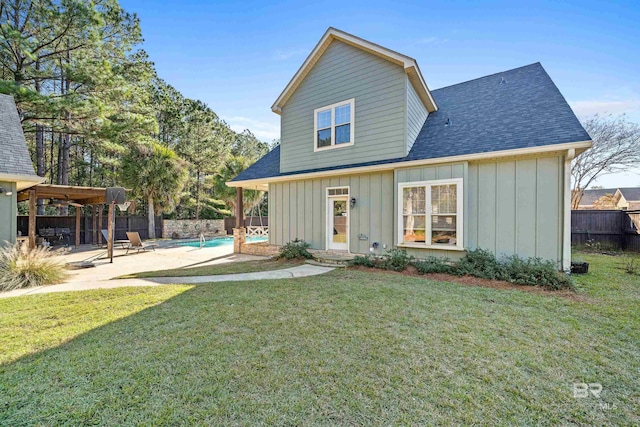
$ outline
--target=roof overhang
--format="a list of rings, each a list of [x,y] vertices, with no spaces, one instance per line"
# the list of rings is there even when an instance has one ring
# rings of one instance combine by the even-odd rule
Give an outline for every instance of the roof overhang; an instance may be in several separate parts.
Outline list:
[[[106,204],[106,188],[96,187],[71,186],[65,185],[38,184],[29,189],[36,191],[34,192],[37,199],[56,199],[73,202],[85,205],[98,204]],[[24,201],[29,199],[29,191],[23,191],[18,194],[18,202]]]
[[[46,178],[35,175],[8,174],[5,173],[0,173],[0,182],[12,182],[16,183],[17,191],[20,191],[32,187],[45,181]]]
[[[374,172],[427,165],[468,161],[487,161],[501,159],[525,157],[533,157],[543,155],[560,155],[569,156],[573,154],[578,155],[592,146],[592,140],[585,141],[516,149],[489,152],[429,159],[393,162],[381,164],[339,169],[334,169],[322,171],[287,175],[250,180],[225,182],[228,187],[241,187],[247,189],[255,189],[267,191],[269,183],[334,176],[340,176]]]
[[[429,112],[435,112],[438,108],[430,92],[415,59],[334,28],[330,27],[326,32],[272,106],[272,111],[281,115],[282,108],[328,47],[335,39],[368,52],[403,67],[411,83]]]

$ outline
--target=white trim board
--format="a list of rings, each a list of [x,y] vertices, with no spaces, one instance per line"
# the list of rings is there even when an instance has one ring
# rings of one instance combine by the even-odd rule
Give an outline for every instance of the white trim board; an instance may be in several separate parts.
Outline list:
[[[376,165],[326,170],[326,171],[295,174],[242,181],[229,181],[225,184],[231,187],[262,188],[271,182],[282,182],[320,177],[339,176],[349,175],[407,168],[420,166],[467,161],[478,161],[499,159],[509,157],[543,155],[553,153],[560,155],[566,154],[566,150],[575,149],[576,156],[592,146],[592,141],[584,141],[525,148],[455,156],[409,161],[388,163]]]

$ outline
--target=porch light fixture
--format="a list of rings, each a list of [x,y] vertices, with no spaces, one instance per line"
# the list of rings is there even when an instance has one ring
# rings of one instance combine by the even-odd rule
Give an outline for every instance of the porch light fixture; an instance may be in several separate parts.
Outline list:
[[[11,196],[12,195],[12,191],[10,190],[6,190],[2,187],[0,187],[0,193],[2,193],[7,196]]]
[[[350,208],[354,208],[356,204],[356,198],[351,198],[350,201]]]

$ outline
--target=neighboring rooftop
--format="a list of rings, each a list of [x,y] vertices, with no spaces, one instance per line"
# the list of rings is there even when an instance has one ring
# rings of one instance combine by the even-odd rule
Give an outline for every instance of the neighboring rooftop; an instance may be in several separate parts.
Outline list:
[[[590,206],[594,204],[598,200],[602,197],[608,194],[615,195],[617,188],[610,188],[606,189],[590,189],[584,190],[583,196],[580,201],[579,206]]]
[[[0,162],[0,180],[3,180],[2,175],[27,176],[32,176],[37,177],[34,171],[32,162],[27,147],[20,119],[12,96],[0,94],[0,148],[2,151],[2,162]]]
[[[640,201],[640,187],[626,187],[624,188],[618,188],[624,197],[628,202],[636,201]]]
[[[410,152],[406,157],[332,167],[280,173],[280,146],[274,149],[231,181],[241,181],[374,165],[447,157],[585,141],[591,140],[562,95],[539,62],[529,65],[431,91],[440,109],[429,115]],[[445,126],[448,120],[451,125]]]

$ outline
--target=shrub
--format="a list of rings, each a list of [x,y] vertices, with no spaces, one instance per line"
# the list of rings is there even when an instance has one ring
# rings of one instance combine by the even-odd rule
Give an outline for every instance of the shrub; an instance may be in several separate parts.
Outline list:
[[[380,263],[380,268],[396,271],[404,271],[413,259],[413,257],[408,255],[405,249],[399,249],[393,248],[389,250],[384,254]]]
[[[65,278],[66,272],[63,265],[51,257],[54,253],[47,248],[40,247],[33,249],[29,249],[27,245],[16,244],[14,245],[8,245],[0,249],[0,290],[4,291],[21,288],[54,284],[59,283]]]
[[[285,244],[281,249],[278,258],[293,259],[308,259],[312,258],[312,254],[307,250],[311,245],[303,240],[295,239]]]
[[[485,279],[500,280],[505,280],[505,267],[498,261],[493,253],[487,250],[481,249],[476,249],[468,252],[467,255],[458,262],[453,270],[454,273],[460,275],[469,275]]]
[[[537,285],[551,290],[568,289],[573,288],[573,282],[570,277],[564,273],[558,271],[555,262],[545,260],[538,258],[531,258],[523,259],[516,255],[504,258],[502,262],[505,272],[505,279],[513,283],[524,285]]]
[[[417,269],[420,274],[437,273],[445,273],[449,274],[453,272],[453,266],[449,265],[448,261],[449,260],[431,256],[426,259],[413,262],[413,266]]]
[[[350,265],[357,266],[363,266],[371,268],[376,268],[397,271],[403,271],[411,262],[413,258],[407,254],[406,250],[400,249],[389,249],[384,255],[380,256],[369,254],[358,256],[351,260]]]
[[[350,265],[355,266],[362,266],[372,268],[376,268],[379,262],[378,258],[374,255],[366,254],[367,255],[357,256],[350,261]]]
[[[625,269],[626,273],[634,275],[636,275],[640,274],[640,264],[638,261],[638,259],[631,256],[629,256],[625,261]]]

